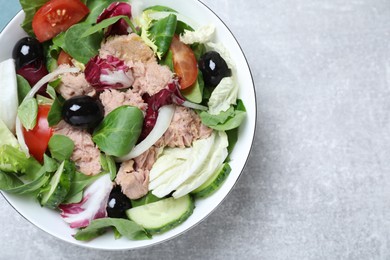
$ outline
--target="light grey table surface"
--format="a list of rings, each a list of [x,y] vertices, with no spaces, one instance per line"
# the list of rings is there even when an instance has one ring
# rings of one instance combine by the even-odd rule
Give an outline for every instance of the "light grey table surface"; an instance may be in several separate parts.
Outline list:
[[[64,243],[48,235],[25,220],[0,196],[0,259],[390,259],[390,51],[389,47],[390,27],[390,2],[386,0],[272,0],[248,0],[244,1],[204,0],[226,23],[242,46],[250,65],[256,87],[258,103],[258,128],[256,140],[247,167],[232,192],[217,210],[197,227],[166,243],[142,250],[118,252],[93,251]],[[15,0],[0,0],[0,28],[21,8]]]

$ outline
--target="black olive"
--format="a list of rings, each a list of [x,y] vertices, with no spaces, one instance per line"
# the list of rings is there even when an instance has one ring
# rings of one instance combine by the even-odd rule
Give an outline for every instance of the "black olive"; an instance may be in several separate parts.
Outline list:
[[[228,67],[225,60],[221,56],[218,52],[214,51],[209,51],[202,55],[198,63],[198,66],[202,73],[205,85],[212,88],[217,86],[224,77],[231,76],[231,71]]]
[[[17,70],[22,67],[38,60],[44,61],[43,46],[34,38],[30,37],[26,37],[19,40],[14,47],[13,51],[12,56],[15,61],[16,70]]]
[[[108,203],[106,208],[108,216],[108,217],[115,218],[127,218],[126,215],[126,210],[131,208],[131,202],[129,198],[121,192],[121,190],[120,186],[115,186],[112,190],[109,196]]]
[[[62,118],[69,124],[75,127],[87,129],[91,129],[95,127],[100,123],[104,116],[104,110],[102,104],[97,100],[89,96],[75,96],[65,101],[62,110]]]

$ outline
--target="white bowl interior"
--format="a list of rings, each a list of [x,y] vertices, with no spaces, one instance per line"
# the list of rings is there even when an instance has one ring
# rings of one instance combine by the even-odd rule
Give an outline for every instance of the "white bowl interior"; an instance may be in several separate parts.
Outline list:
[[[249,67],[245,58],[236,40],[220,19],[209,9],[203,4],[196,0],[146,0],[147,5],[165,5],[173,8],[186,17],[191,17],[190,25],[193,25],[192,20],[200,25],[213,24],[216,26],[216,41],[222,43],[229,51],[232,59],[235,63],[237,68],[237,81],[240,86],[240,92],[239,97],[243,100],[247,110],[247,119],[240,128],[238,141],[234,150],[231,155],[231,163],[232,171],[223,185],[218,191],[208,198],[196,201],[196,207],[193,214],[189,219],[177,227],[165,233],[158,235],[154,235],[153,239],[141,241],[131,241],[124,238],[115,241],[112,233],[108,233],[100,237],[89,242],[82,242],[75,240],[72,236],[75,232],[60,217],[58,212],[41,207],[33,198],[28,198],[9,194],[2,192],[4,196],[13,207],[24,217],[39,228],[52,235],[67,242],[91,248],[113,250],[131,249],[143,247],[159,243],[176,236],[191,228],[201,221],[213,211],[222,201],[233,187],[242,171],[249,155],[255,132],[256,116],[256,110],[255,89]],[[0,61],[11,58],[13,46],[16,41],[26,35],[20,26],[24,17],[24,12],[19,12],[3,31],[0,35]]]

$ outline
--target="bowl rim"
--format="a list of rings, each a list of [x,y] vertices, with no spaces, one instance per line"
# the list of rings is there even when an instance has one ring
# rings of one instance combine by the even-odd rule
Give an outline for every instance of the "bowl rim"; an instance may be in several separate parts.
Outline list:
[[[194,0],[201,4],[211,12],[223,25],[229,32],[234,39],[235,42],[239,48],[247,66],[251,80],[253,88],[251,88],[251,93],[253,90],[254,103],[255,107],[254,116],[254,124],[253,128],[251,132],[251,137],[249,150],[243,166],[238,175],[232,186],[225,196],[222,199],[209,213],[202,216],[200,220],[195,223],[188,228],[176,234],[156,242],[152,242],[148,244],[132,248],[125,249],[121,248],[105,248],[91,247],[86,244],[88,243],[72,243],[61,237],[51,233],[47,230],[40,227],[27,218],[27,217],[17,210],[14,205],[10,202],[4,192],[0,190],[2,196],[13,209],[33,226],[39,230],[44,232],[52,237],[54,237],[60,241],[82,248],[93,250],[106,251],[110,252],[115,251],[128,251],[148,248],[154,246],[161,244],[174,239],[178,237],[191,230],[206,220],[211,214],[215,212],[231,193],[234,188],[237,184],[247,166],[250,159],[250,155],[253,150],[253,148],[257,131],[257,120],[258,114],[257,110],[258,106],[255,84],[252,71],[249,64],[248,60],[240,44],[236,37],[231,30],[215,11],[214,11],[201,0]],[[24,15],[24,11],[20,9],[17,14],[10,19],[4,26],[4,28],[0,31],[0,35],[2,35],[8,26],[15,20],[20,19],[20,16]]]

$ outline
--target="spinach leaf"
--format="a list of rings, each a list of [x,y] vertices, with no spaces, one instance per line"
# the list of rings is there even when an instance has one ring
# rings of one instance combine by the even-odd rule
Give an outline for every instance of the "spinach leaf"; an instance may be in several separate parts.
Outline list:
[[[160,5],[153,5],[155,6],[151,6],[144,9],[143,12],[147,11],[148,12],[170,12],[177,13],[177,11],[169,7]]]
[[[90,11],[90,12],[85,21],[87,23],[91,24],[96,23],[96,21],[98,17],[102,12],[104,9],[108,7],[111,3],[116,2],[126,2],[126,1],[106,0],[87,0],[86,3],[87,6]]]
[[[80,37],[89,27],[90,29],[91,25],[87,23],[83,22],[84,23],[79,23],[74,25],[67,30],[65,34],[64,43],[63,49],[72,57],[81,63],[85,64],[93,57],[97,55],[100,47],[100,43],[102,42],[103,38],[103,33],[95,33],[84,38],[80,41]]]
[[[98,126],[93,133],[93,141],[98,145],[99,149],[107,154],[119,157],[125,155],[131,151],[139,137],[142,130],[143,122],[143,113],[139,108],[130,106],[120,106],[108,114]]]
[[[235,128],[227,131],[226,132],[228,139],[228,144],[229,144],[227,148],[228,152],[228,159],[227,157],[226,161],[230,161],[230,155],[234,148],[238,140],[238,135],[239,131],[237,130],[240,128]]]
[[[171,14],[166,17],[158,20],[154,20],[148,30],[148,36],[157,47],[157,50],[159,57],[163,57],[168,50],[175,32],[176,31],[177,19],[176,15],[172,14]]]
[[[55,134],[50,139],[48,145],[51,154],[53,158],[59,161],[61,161],[66,160],[70,158],[73,152],[74,146],[74,142],[68,137],[63,135]]]
[[[58,95],[54,101],[50,109],[48,116],[48,120],[49,126],[53,126],[58,124],[62,119],[62,108],[65,101],[63,97],[59,95]]]
[[[21,25],[24,30],[31,36],[35,35],[34,34],[32,28],[32,21],[35,14],[41,6],[42,6],[47,2],[50,0],[33,0],[35,1],[27,0],[20,0],[20,4],[25,13],[25,18],[22,24]]]
[[[184,22],[179,20],[178,19],[177,24],[175,34],[179,35],[183,34],[185,30],[192,31],[194,31],[194,29],[190,26]]]
[[[21,104],[23,100],[28,93],[31,89],[31,87],[27,80],[23,77],[17,74],[17,80],[18,94],[18,98],[19,104]]]
[[[44,165],[46,172],[50,172],[51,173],[55,172],[58,168],[59,164],[56,160],[50,157],[45,154],[44,155]]]
[[[82,38],[86,37],[95,33],[99,33],[100,32],[104,29],[114,24],[120,20],[120,19],[124,19],[130,27],[131,28],[133,32],[137,32],[136,28],[135,27],[132,23],[130,19],[126,16],[124,15],[120,15],[122,16],[116,16],[109,18],[106,19],[102,21],[97,24],[90,27],[81,35],[81,39]]]
[[[186,99],[194,103],[198,103],[198,104],[202,102],[203,92],[204,88],[204,84],[202,72],[199,69],[198,71],[198,76],[196,82],[191,86],[190,87],[183,90],[181,90],[181,92]]]
[[[135,200],[131,200],[131,203],[132,207],[136,207],[144,205],[158,201],[162,199],[163,198],[159,198],[152,194],[152,192],[148,192],[145,196],[139,199]]]
[[[34,98],[26,98],[28,99],[24,99],[18,109],[18,116],[21,122],[25,129],[30,130],[34,128],[37,122],[38,106],[37,100]]]
[[[78,231],[74,236],[75,239],[82,241],[88,241],[101,235],[105,233],[108,227],[115,227],[118,232],[123,236],[131,240],[141,240],[150,239],[151,237],[143,228],[131,220],[115,218],[102,218],[100,219],[96,219],[92,221],[89,226],[85,228]]]
[[[117,173],[117,169],[116,164],[114,160],[111,156],[105,154],[101,154],[100,157],[101,164],[104,171],[110,174],[110,179],[113,180],[115,179]]]
[[[173,53],[169,48],[166,54],[163,59],[162,58],[159,62],[159,64],[168,66],[172,72],[173,70],[174,72],[173,57]]]
[[[245,107],[242,100],[238,100],[236,106],[232,106],[226,111],[222,112],[217,115],[212,115],[205,111],[202,111],[200,114],[201,119],[203,124],[213,129],[221,131],[225,131],[233,129],[239,127],[246,117],[246,112]]]
[[[86,175],[82,173],[76,171],[73,180],[72,180],[70,189],[65,199],[65,203],[76,203],[81,201],[83,194],[83,190],[97,179],[103,175],[104,174],[99,174],[91,176]]]

